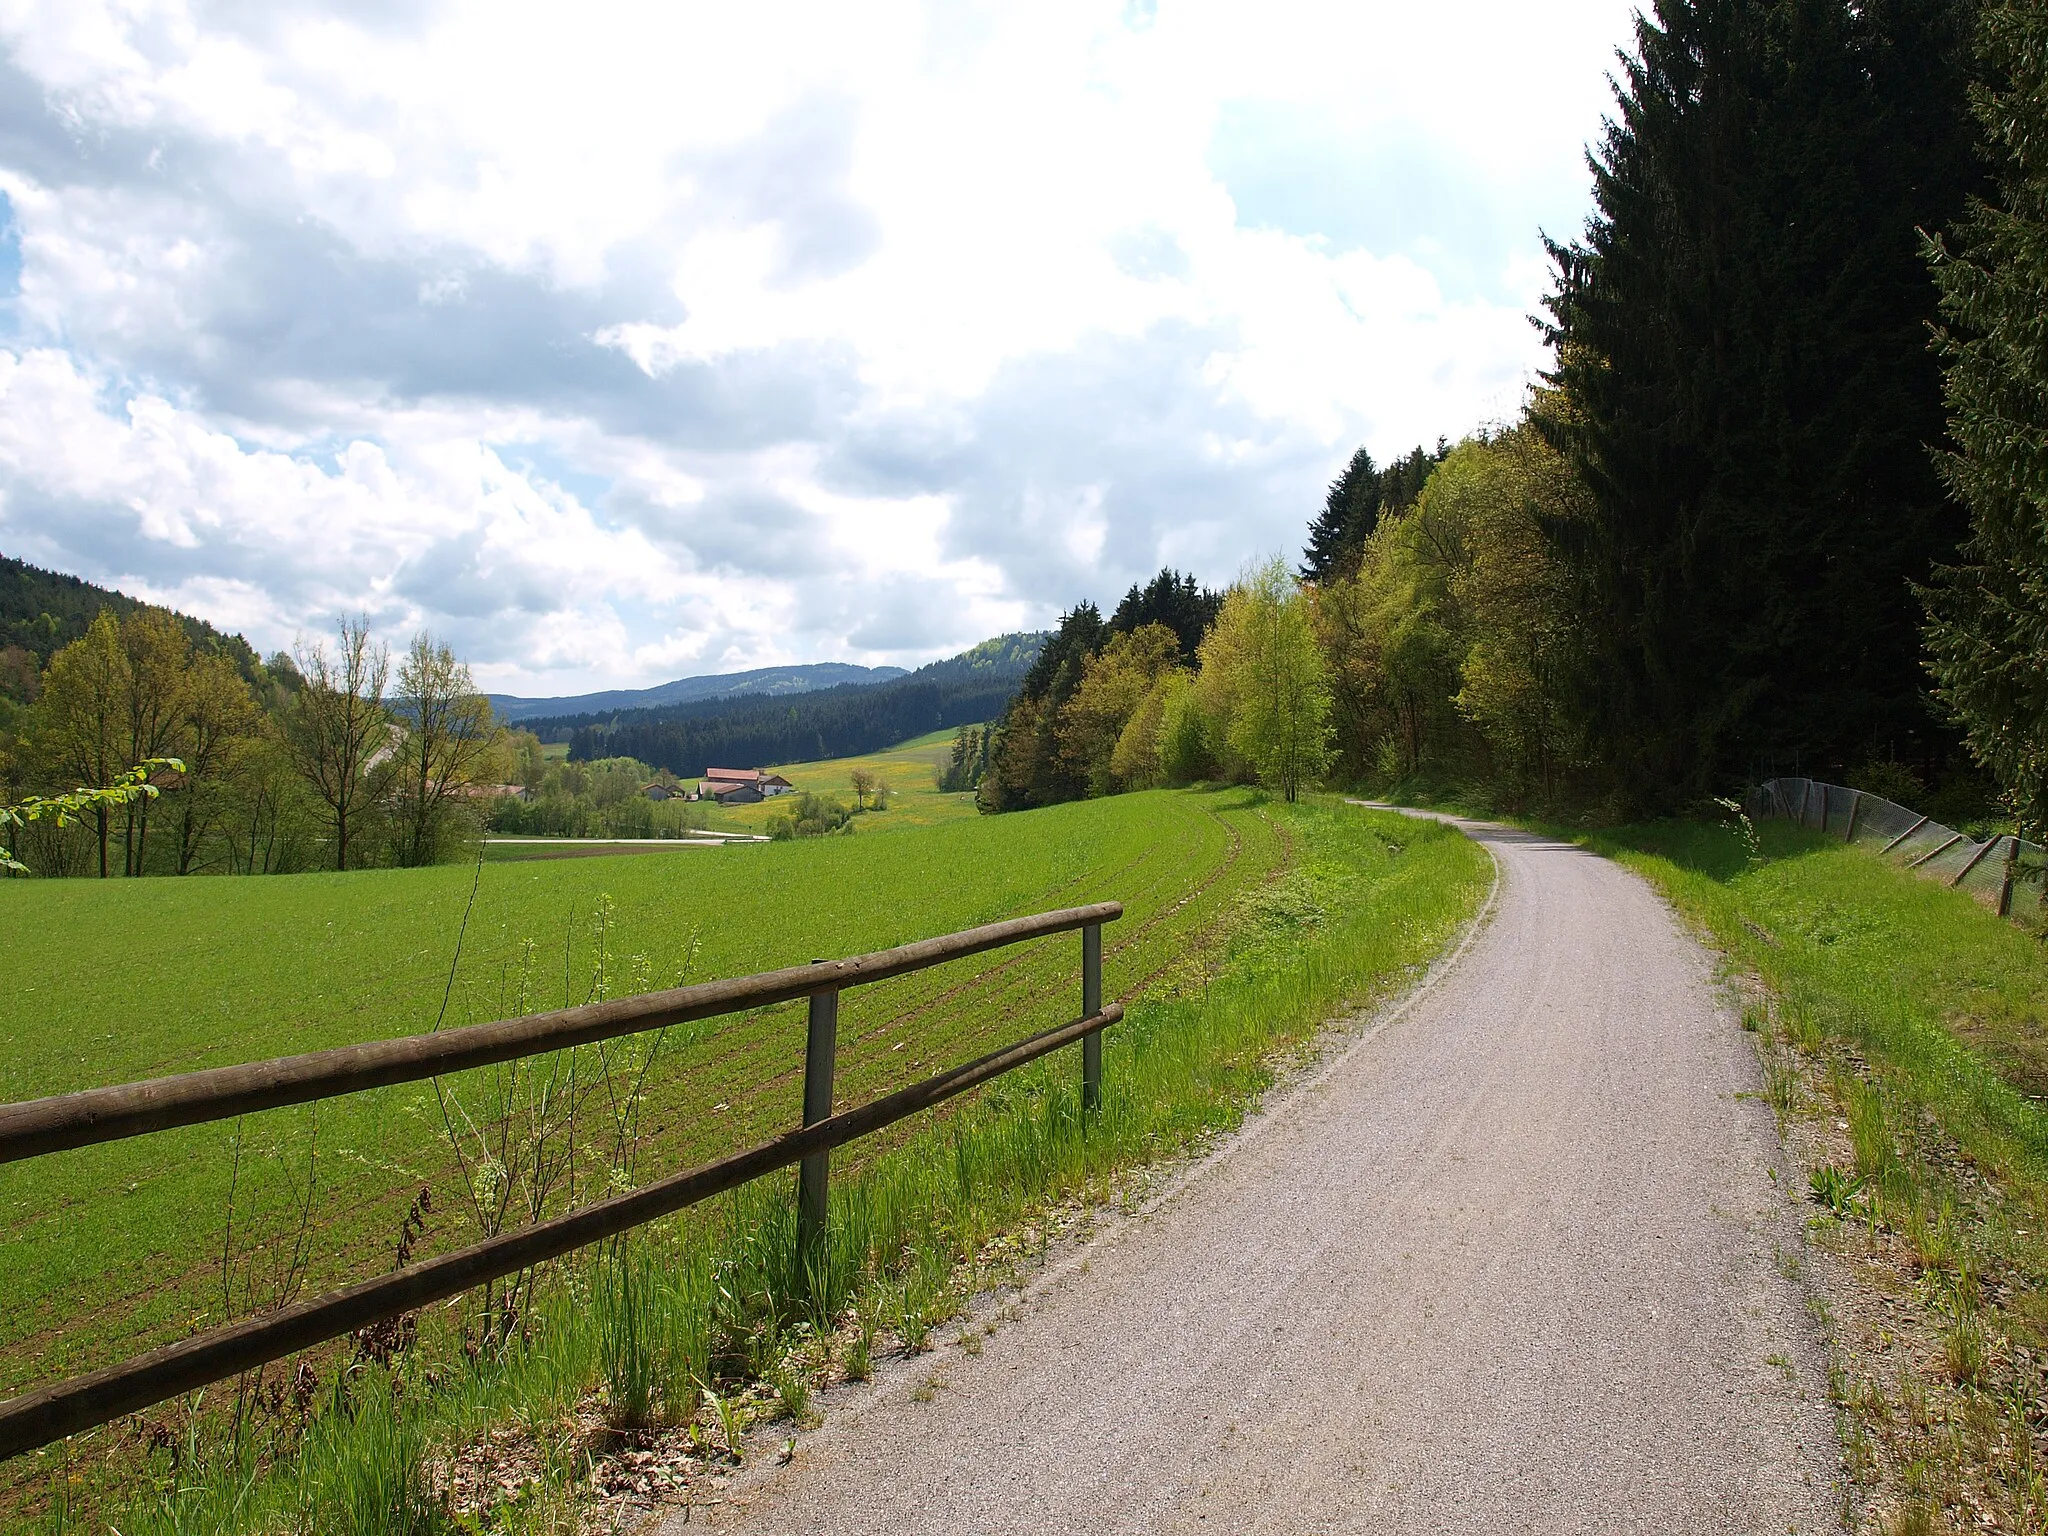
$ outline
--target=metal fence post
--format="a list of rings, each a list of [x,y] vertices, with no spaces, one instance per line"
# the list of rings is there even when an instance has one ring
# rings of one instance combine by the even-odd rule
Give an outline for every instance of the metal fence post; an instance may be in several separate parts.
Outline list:
[[[832,1116],[835,1071],[838,989],[815,992],[810,997],[805,1067],[802,1124],[807,1127]],[[808,1256],[827,1231],[828,1213],[829,1150],[803,1158],[799,1167],[798,1230],[800,1252]]]
[[[1082,929],[1082,1017],[1092,1017],[1102,1010],[1101,956],[1101,924],[1089,924]],[[1102,1041],[1100,1030],[1086,1035],[1082,1042],[1082,1108],[1091,1113],[1101,1107]]]

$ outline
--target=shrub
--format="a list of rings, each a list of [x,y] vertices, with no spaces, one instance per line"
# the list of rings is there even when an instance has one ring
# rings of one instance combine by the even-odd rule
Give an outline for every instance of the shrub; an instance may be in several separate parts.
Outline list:
[[[768,834],[775,840],[821,836],[851,830],[852,812],[837,798],[805,792],[797,795],[791,807],[772,816],[767,823]]]

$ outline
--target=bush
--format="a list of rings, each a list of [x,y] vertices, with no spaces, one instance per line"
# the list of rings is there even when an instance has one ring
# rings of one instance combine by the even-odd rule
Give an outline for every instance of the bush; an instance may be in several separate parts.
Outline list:
[[[769,836],[776,840],[819,836],[852,831],[850,810],[837,798],[805,792],[798,795],[788,808],[770,817],[767,826]]]
[[[1926,787],[1920,776],[1909,767],[1896,761],[1873,759],[1849,775],[1849,787],[1892,801],[1902,806],[1915,807],[1924,802]]]

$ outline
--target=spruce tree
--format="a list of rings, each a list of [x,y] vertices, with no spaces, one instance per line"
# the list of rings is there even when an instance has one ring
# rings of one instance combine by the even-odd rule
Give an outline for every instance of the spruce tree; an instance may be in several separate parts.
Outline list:
[[[1113,613],[1109,627],[1113,632],[1128,633],[1154,622],[1173,630],[1179,642],[1183,661],[1192,667],[1203,636],[1214,622],[1223,600],[1222,593],[1200,587],[1194,575],[1163,568],[1145,587],[1132,586]]]
[[[2048,824],[2048,327],[2048,9],[2036,2],[1990,8],[1983,27],[1984,61],[1996,87],[1978,91],[1974,106],[1993,154],[1996,197],[1976,202],[1951,241],[1930,247],[1946,327],[1939,335],[1950,421],[1957,447],[1940,468],[1970,513],[1970,533],[1958,563],[1941,571],[1924,594],[1930,619],[1927,637],[1940,700],[1952,711],[1973,754],[1995,775],[2025,834],[2039,840]]]
[[[1382,516],[1412,507],[1431,471],[1448,453],[1448,443],[1441,437],[1433,453],[1419,446],[1382,469],[1376,465],[1368,449],[1361,446],[1328,489],[1324,508],[1312,524],[1300,574],[1304,580],[1323,583],[1353,567]]]
[[[1326,581],[1353,560],[1378,518],[1381,475],[1367,447],[1358,448],[1340,475],[1328,488],[1324,508],[1311,525],[1300,576],[1309,581]]]
[[[1597,666],[1589,721],[1626,785],[1644,800],[1678,800],[1776,754],[1835,768],[1886,747],[1907,756],[1937,750],[1921,690],[1913,583],[1953,549],[1961,525],[1926,452],[1942,435],[1938,377],[1922,339],[1934,305],[1916,253],[1916,226],[1939,227],[1955,214],[1973,177],[1962,72],[1970,8],[1953,0],[1659,0],[1623,61],[1616,115],[1592,156],[1596,209],[1580,243],[1548,245],[1558,273],[1546,304],[1560,398],[1541,419],[1589,487],[1591,515],[1550,531],[1578,573]]]
[[[1084,664],[1104,647],[1111,632],[1094,603],[1084,601],[1063,616],[999,720],[990,730],[989,769],[980,787],[981,804],[989,811],[1006,811],[1082,798],[1089,787],[1057,749],[1058,713],[1079,685]]]

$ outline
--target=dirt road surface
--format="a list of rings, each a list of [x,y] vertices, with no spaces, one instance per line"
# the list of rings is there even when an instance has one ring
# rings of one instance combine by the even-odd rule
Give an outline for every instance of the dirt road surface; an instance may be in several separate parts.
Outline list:
[[[1770,1178],[1779,1148],[1752,1051],[1702,952],[1641,880],[1585,851],[1477,824],[1502,871],[1489,915],[1416,997],[1367,1029],[1135,1217],[1120,1220],[1036,1280],[976,1355],[954,1341],[828,1397],[825,1425],[801,1435],[793,1461],[740,1476],[721,1505],[694,1511],[691,1528],[899,1536],[930,1532],[1816,1532],[1839,1527],[1838,1448],[1804,1296],[1779,1259],[1799,1248],[1799,1214]]]

